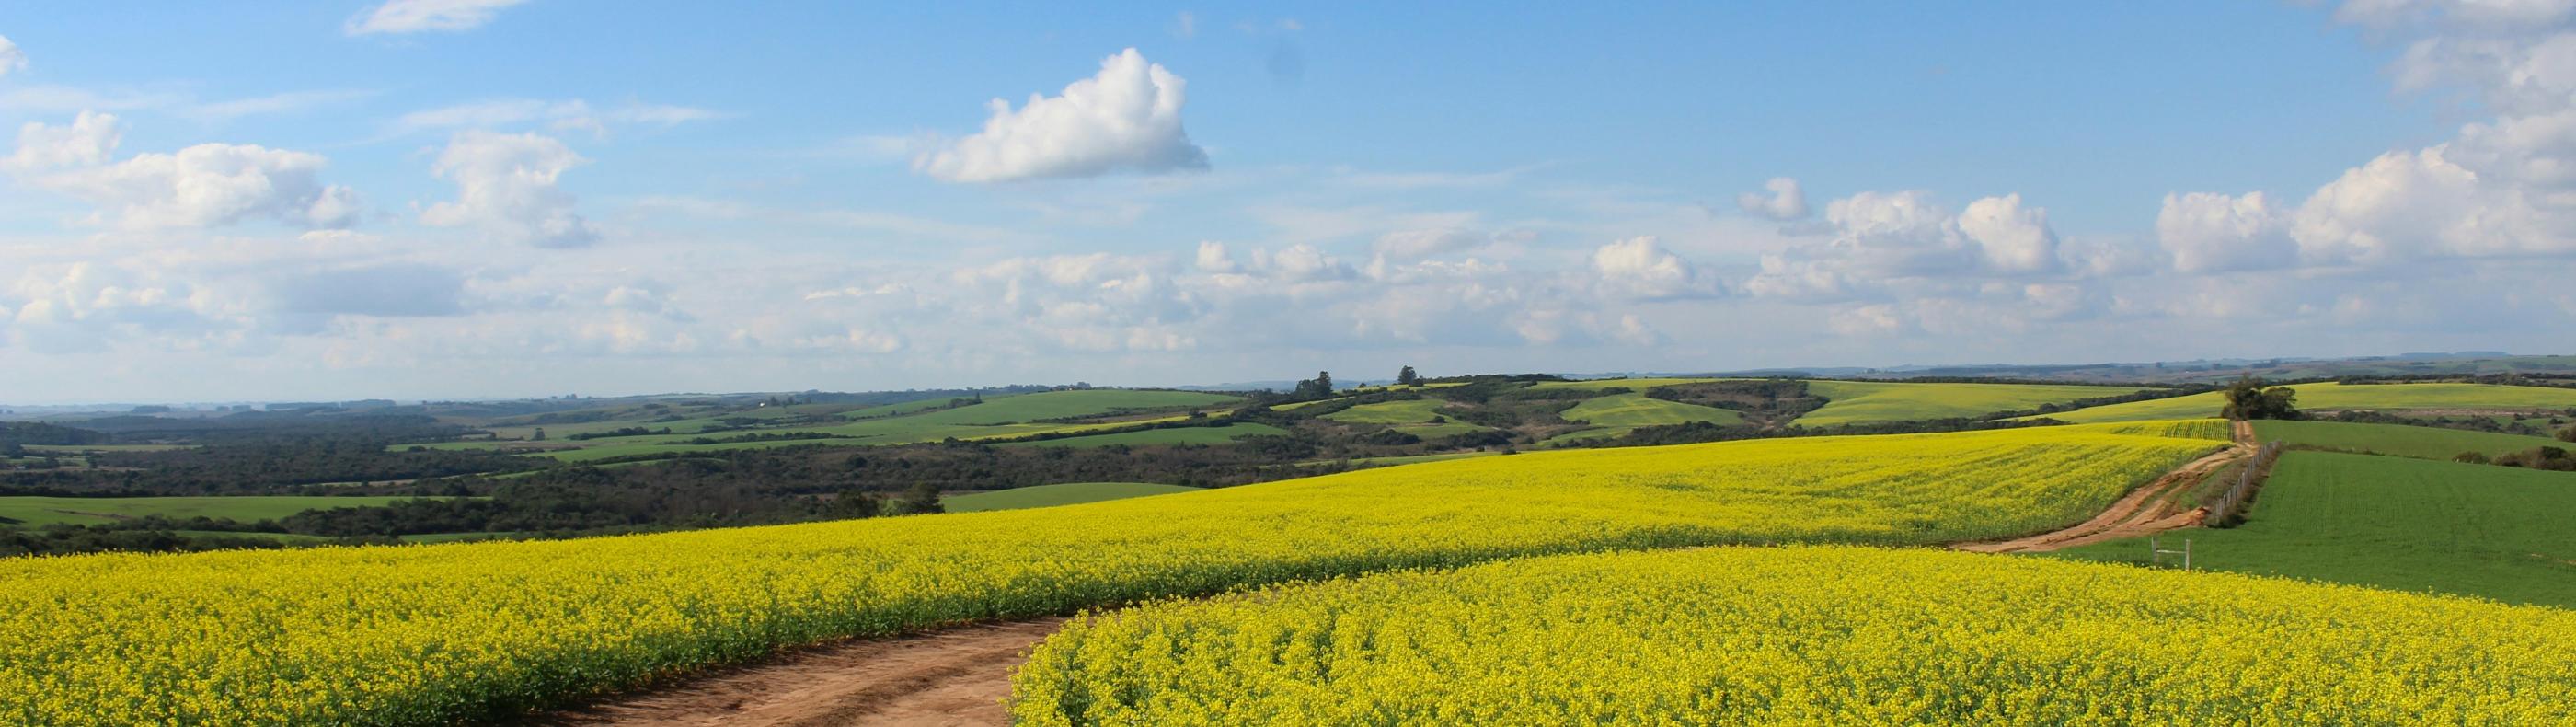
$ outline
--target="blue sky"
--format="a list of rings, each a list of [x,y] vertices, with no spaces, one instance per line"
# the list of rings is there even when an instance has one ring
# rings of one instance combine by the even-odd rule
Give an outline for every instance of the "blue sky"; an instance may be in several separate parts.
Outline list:
[[[1014,382],[1205,383],[1339,371],[1645,370],[2357,354],[2462,348],[2557,351],[2570,342],[2568,179],[2553,161],[2576,151],[2567,3],[2368,0],[2359,3],[1438,5],[764,6],[526,0],[402,0],[144,8],[117,2],[0,9],[0,126],[20,130],[0,174],[0,402],[202,400],[945,386]]]

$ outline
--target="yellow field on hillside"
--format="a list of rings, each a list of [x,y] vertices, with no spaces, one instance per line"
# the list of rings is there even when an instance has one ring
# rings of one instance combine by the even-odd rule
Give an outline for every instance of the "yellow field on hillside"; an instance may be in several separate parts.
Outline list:
[[[0,722],[40,724],[315,723],[430,724],[483,721],[680,671],[761,656],[779,648],[857,635],[882,635],[972,620],[1030,616],[1284,581],[1565,552],[1773,542],[1928,543],[2017,535],[2080,520],[2140,482],[2212,448],[2213,443],[2072,427],[1927,435],[1789,439],[1653,448],[1534,453],[1437,462],[1217,490],[1054,508],[574,540],[160,555],[97,555],[0,561]]]
[[[2285,580],[1937,551],[1787,546],[1523,559],[1454,571],[1387,574],[1086,616],[1046,641],[1013,679],[1017,725],[1138,724],[1167,725],[1273,724],[1910,725],[2566,724],[2576,704],[2576,612]]]

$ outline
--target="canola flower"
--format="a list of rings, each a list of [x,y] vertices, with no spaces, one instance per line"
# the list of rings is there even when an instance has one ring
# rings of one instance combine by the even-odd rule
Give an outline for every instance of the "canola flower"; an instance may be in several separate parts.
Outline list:
[[[1443,725],[2559,725],[2576,723],[2576,612],[2280,579],[1924,550],[1800,546],[1564,556],[1513,560],[1451,571],[1389,573],[1083,616],[1043,643],[1014,677],[1014,724],[1040,726],[1298,724]]]
[[[2018,535],[2081,520],[2134,486],[2212,447],[2206,442],[2063,427],[1934,435],[1822,438],[1524,454],[1376,469],[1292,481],[1067,507],[573,540],[154,555],[98,555],[0,560],[0,723],[60,725],[209,724],[435,724],[489,720],[695,668],[758,657],[780,648],[852,636],[885,635],[972,620],[1022,617],[1386,569],[1452,567],[1507,557],[1605,550],[1772,542],[1928,543]]]
[[[2231,425],[2226,419],[2212,419],[2164,421],[2088,426],[2110,433],[2226,441],[2232,441]]]

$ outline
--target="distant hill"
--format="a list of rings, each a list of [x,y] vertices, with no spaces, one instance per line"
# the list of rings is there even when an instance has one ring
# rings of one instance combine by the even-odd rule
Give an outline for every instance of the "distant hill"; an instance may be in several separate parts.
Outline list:
[[[2504,374],[2576,375],[2576,355],[2513,355],[2500,352],[2475,351],[2450,353],[2412,353],[2400,355],[2341,358],[2209,359],[2185,361],[2080,364],[1911,366],[1864,369],[1844,367],[1787,368],[1718,372],[1717,376],[1808,376],[1830,378],[1879,378],[1890,379],[1932,377],[1986,378],[2080,382],[2217,383],[2245,375],[2274,379],[2329,378],[2379,376],[2462,376]]]

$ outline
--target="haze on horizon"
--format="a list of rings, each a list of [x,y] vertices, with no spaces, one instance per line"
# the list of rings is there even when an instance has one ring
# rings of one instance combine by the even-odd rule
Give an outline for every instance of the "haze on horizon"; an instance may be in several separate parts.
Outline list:
[[[2140,361],[2476,350],[2559,353],[2576,334],[2576,2],[2396,0],[2272,4],[1491,7],[1473,13],[1353,4],[1278,10],[1181,4],[987,9],[710,6],[558,0],[365,1],[155,8],[152,23],[99,4],[0,7],[0,134],[0,403],[179,402],[938,387],[1037,382],[1161,385],[1422,371],[1708,371],[1793,366]]]

